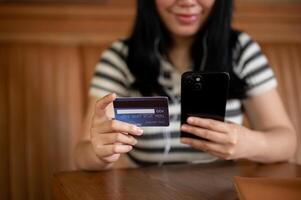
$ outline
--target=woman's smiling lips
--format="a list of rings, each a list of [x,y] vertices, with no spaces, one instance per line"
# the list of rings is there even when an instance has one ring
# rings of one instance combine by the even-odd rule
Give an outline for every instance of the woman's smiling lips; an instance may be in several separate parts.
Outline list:
[[[198,21],[199,15],[200,14],[175,14],[175,17],[177,21],[181,24],[185,25],[189,25],[193,24]]]

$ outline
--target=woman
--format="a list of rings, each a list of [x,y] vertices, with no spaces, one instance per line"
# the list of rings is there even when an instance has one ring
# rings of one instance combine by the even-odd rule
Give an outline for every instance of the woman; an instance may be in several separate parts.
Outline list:
[[[174,163],[211,162],[218,159],[232,160],[239,159],[247,159],[260,162],[269,162],[286,161],[293,156],[296,144],[296,135],[285,111],[276,89],[277,84],[273,73],[259,47],[247,34],[231,29],[232,1],[206,0],[138,0],[136,21],[132,34],[128,39],[115,42],[110,48],[106,50],[97,66],[90,91],[91,97],[88,113],[85,123],[85,129],[76,148],[76,163],[79,169],[95,170],[106,169],[114,167],[142,166],[155,164]],[[189,118],[186,124],[180,127],[180,77],[182,73],[189,70],[202,71],[225,71],[229,73],[231,78],[229,96],[226,109],[226,123],[222,122],[199,118]],[[116,95],[121,96],[168,96],[170,100],[170,106],[171,124],[169,128],[140,128],[133,125],[112,119],[112,103]],[[180,138],[179,134],[180,128],[184,131],[207,140]],[[245,111],[250,123],[251,129],[242,126],[242,110]]]

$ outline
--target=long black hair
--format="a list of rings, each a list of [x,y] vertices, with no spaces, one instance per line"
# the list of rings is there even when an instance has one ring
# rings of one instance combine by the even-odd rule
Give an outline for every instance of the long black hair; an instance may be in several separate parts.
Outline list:
[[[145,96],[157,94],[168,96],[158,81],[160,70],[160,61],[157,55],[159,50],[161,55],[168,56],[168,51],[172,43],[169,33],[160,18],[156,7],[155,0],[137,0],[137,6],[136,17],[132,33],[127,41],[129,49],[127,60],[127,64],[130,70],[136,79],[132,87],[137,89]],[[231,28],[233,5],[233,0],[216,0],[206,22],[198,32],[196,36],[190,52],[194,71],[204,70],[205,71],[218,71],[229,72],[231,80],[229,98],[241,98],[245,96],[243,87],[244,83],[237,78],[233,71],[233,67],[232,50],[236,42],[238,33]],[[206,57],[204,51],[204,42],[206,42]],[[204,64],[204,69],[200,69],[201,64]]]

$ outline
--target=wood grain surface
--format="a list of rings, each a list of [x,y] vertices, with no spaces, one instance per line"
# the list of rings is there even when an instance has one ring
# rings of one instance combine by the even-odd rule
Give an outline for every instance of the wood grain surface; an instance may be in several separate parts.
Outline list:
[[[155,199],[166,200],[221,200],[231,200],[238,199],[233,184],[233,176],[256,177],[301,177],[301,166],[285,163],[269,165],[263,165],[247,162],[240,163],[228,162],[216,162],[218,163],[195,165],[186,165],[154,167],[135,169],[115,170],[99,172],[70,172],[55,174],[53,181],[53,186],[55,199],[86,200],[90,199],[109,200],[116,200],[125,199],[134,200],[147,199],[151,200]]]

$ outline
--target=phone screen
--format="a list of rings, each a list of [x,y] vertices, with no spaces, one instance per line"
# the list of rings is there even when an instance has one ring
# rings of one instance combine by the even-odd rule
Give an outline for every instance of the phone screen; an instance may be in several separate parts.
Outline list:
[[[214,119],[220,121],[224,121],[226,104],[228,95],[229,81],[229,74],[225,72],[210,72],[206,73],[202,72],[187,72],[182,75],[181,84],[181,124],[187,123],[187,118],[191,116]],[[192,137],[196,138],[196,136],[182,131],[181,133],[181,137]]]

